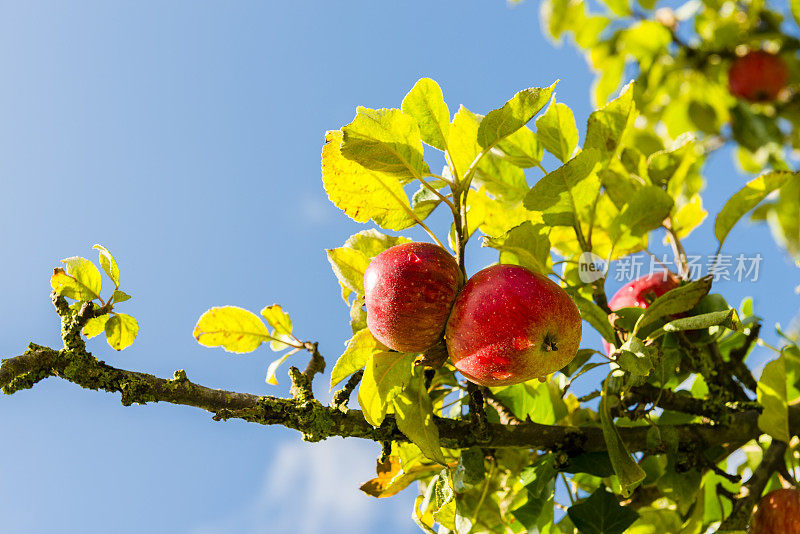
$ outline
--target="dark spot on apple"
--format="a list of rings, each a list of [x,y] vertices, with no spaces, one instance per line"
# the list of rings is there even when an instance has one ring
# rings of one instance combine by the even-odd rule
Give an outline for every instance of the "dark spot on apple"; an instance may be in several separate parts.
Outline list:
[[[557,337],[553,334],[549,332],[545,334],[544,339],[542,346],[542,350],[546,352],[554,351],[558,351],[557,344]]]

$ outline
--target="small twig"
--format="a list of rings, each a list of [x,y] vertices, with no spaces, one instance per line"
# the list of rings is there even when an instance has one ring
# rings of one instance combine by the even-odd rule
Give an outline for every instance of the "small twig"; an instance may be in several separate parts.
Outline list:
[[[347,411],[347,405],[351,395],[363,376],[364,371],[361,369],[351,376],[343,388],[335,392],[331,401],[330,406],[346,413]]]
[[[313,381],[314,375],[318,373],[324,373],[325,369],[325,363],[324,359],[318,350],[318,342],[305,342],[303,346],[312,356],[306,368],[302,374],[308,378],[309,382]]]

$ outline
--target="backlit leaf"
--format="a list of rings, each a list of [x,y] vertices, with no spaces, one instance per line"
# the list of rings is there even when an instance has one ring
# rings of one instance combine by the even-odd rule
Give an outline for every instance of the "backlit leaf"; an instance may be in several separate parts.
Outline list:
[[[66,266],[66,271],[59,269],[55,269],[51,281],[51,287],[60,295],[82,301],[89,301],[99,297],[102,284],[100,272],[92,262],[82,257],[71,257],[61,260]]]
[[[276,340],[281,341],[271,341],[270,346],[273,351],[279,351],[288,348],[297,344],[292,334],[292,323],[288,313],[284,312],[279,304],[265,307],[260,311],[261,315],[273,329],[270,335]]]
[[[322,177],[324,186],[330,201],[354,220],[363,223],[372,220],[381,227],[392,230],[400,230],[413,226],[415,222],[407,196],[397,177],[384,173],[370,170],[344,157],[341,152],[342,131],[329,131],[326,135],[326,141],[322,153]]]
[[[138,322],[132,316],[124,314],[115,314],[106,322],[104,327],[108,344],[117,351],[121,351],[131,345],[135,339],[138,333]]]
[[[193,333],[194,336],[200,344],[210,347],[222,346],[226,351],[238,353],[252,352],[263,342],[273,340],[267,328],[258,316],[247,310],[233,306],[225,306],[212,308],[204,313],[198,321]]]
[[[388,348],[374,338],[370,331],[366,328],[357,332],[348,342],[347,348],[337,361],[331,373],[330,385],[331,389],[340,382],[365,366],[372,355],[382,352],[388,352]]]
[[[380,426],[393,399],[406,385],[411,377],[413,362],[416,355],[391,352],[379,352],[371,355],[365,367],[365,371],[360,384],[358,399],[365,418],[372,426],[376,427]]]
[[[362,295],[364,294],[364,273],[370,262],[364,253],[352,248],[346,247],[326,250],[328,260],[332,267],[334,273],[342,286],[352,291]]]
[[[658,187],[647,185],[636,190],[626,206],[622,210],[612,224],[612,237],[616,240],[625,235],[642,236],[661,226],[663,222],[669,215],[674,204],[673,200],[665,191]]]
[[[83,329],[83,334],[89,339],[94,337],[105,331],[105,325],[108,320],[112,317],[108,314],[105,314],[98,317],[94,317],[88,320],[85,325]]]
[[[633,101],[633,84],[628,84],[622,91],[620,96],[591,114],[588,120],[586,137],[583,149],[594,148],[600,150],[603,160],[607,160],[618,154],[621,150],[624,137],[632,125],[636,110]]]
[[[763,200],[771,192],[781,187],[790,179],[798,179],[797,174],[785,171],[772,171],[750,181],[727,201],[717,216],[715,223],[714,232],[721,247],[730,231],[739,219]]]
[[[521,91],[499,108],[488,113],[481,122],[478,130],[477,141],[480,146],[485,148],[493,146],[504,138],[512,134],[528,123],[544,106],[550,99],[557,82],[547,88],[531,88]]]
[[[430,169],[423,159],[422,141],[417,120],[397,109],[381,109],[375,110],[359,106],[355,120],[342,128],[343,138],[341,153],[345,158],[356,162],[367,169],[396,177],[405,183],[422,177],[430,173]]]
[[[395,414],[395,420],[399,429],[429,458],[444,465],[446,461],[439,444],[439,433],[434,421],[432,404],[424,384],[423,369],[419,366],[415,366],[411,377],[405,387],[393,397],[393,403]]]
[[[119,286],[119,270],[116,261],[108,250],[101,245],[95,244],[93,248],[99,250],[99,259],[101,267],[113,282],[118,289]]]
[[[402,109],[403,113],[412,117],[417,120],[422,141],[442,151],[446,150],[450,127],[450,116],[448,108],[443,98],[442,90],[434,80],[422,77],[405,97],[402,103]]]
[[[588,177],[593,171],[598,160],[599,154],[598,150],[583,150],[568,162],[544,176],[532,187],[525,197],[524,206],[530,210],[542,211],[555,205],[563,198],[568,198],[571,190],[580,182]]]
[[[542,116],[536,120],[537,130],[536,134],[543,147],[563,162],[569,161],[578,143],[579,135],[572,110],[566,104],[558,103],[554,100]]]
[[[783,354],[776,359],[767,363],[758,382],[757,389],[758,402],[763,406],[763,411],[758,418],[758,426],[761,431],[770,435],[776,439],[788,443],[791,438],[789,427],[789,418],[787,392],[787,362]]]

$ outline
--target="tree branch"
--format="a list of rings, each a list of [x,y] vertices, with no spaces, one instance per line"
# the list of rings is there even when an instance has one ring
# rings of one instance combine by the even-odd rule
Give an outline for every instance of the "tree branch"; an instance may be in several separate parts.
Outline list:
[[[123,405],[163,402],[200,408],[212,413],[216,421],[234,418],[266,425],[278,424],[301,432],[306,440],[317,441],[333,436],[354,437],[380,442],[409,440],[397,429],[393,416],[389,415],[380,427],[374,429],[357,409],[344,413],[337,408],[324,406],[314,399],[291,398],[287,399],[214,389],[190,382],[183,371],[176,371],[174,379],[163,379],[150,374],[120,369],[108,365],[87,353],[76,354],[68,350],[57,350],[33,345],[25,354],[4,360],[0,366],[0,386],[8,393],[31,386],[31,376],[37,381],[48,376],[57,376],[87,389],[120,392]],[[568,450],[575,453],[606,450],[605,441],[600,427],[574,427],[525,423],[510,425],[486,423],[489,440],[484,442],[471,421],[436,417],[442,446],[450,448],[466,448],[476,445],[493,448],[518,447],[551,450]],[[688,424],[674,427],[680,441],[702,439],[708,447],[745,442],[762,434],[757,425],[758,411],[754,409],[732,414],[727,424]],[[622,427],[618,429],[629,450],[649,452],[647,441],[648,427]],[[794,435],[800,431],[800,403],[790,406],[790,429]]]

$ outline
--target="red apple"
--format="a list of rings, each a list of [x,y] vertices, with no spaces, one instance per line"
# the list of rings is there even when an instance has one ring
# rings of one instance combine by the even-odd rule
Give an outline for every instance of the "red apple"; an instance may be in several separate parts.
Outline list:
[[[364,274],[365,299],[367,314],[367,326],[374,337],[391,349],[403,352],[422,352],[436,344],[442,337],[449,314],[463,278],[460,269],[452,256],[441,247],[428,243],[405,243],[383,251],[372,260]]]
[[[747,54],[734,60],[729,71],[729,86],[731,94],[736,97],[751,101],[758,101],[762,102],[775,100],[788,81],[789,71],[784,61],[778,56],[762,51],[752,51]]]
[[[456,299],[446,329],[446,343],[451,360],[457,369],[470,381],[487,386],[509,385],[544,376],[561,368],[575,357],[581,338],[581,319],[579,311],[567,293],[547,277],[516,265],[495,265],[482,270],[470,278]]]
[[[613,311],[627,307],[633,307],[646,308],[658,297],[679,286],[679,280],[674,274],[670,273],[665,276],[662,271],[641,277],[626,284],[616,292],[609,302],[609,308]],[[610,355],[612,351],[611,346],[607,341],[603,340],[603,344],[606,354]]]
[[[760,499],[751,522],[750,534],[800,534],[800,492],[796,489],[780,489],[769,492]]]

